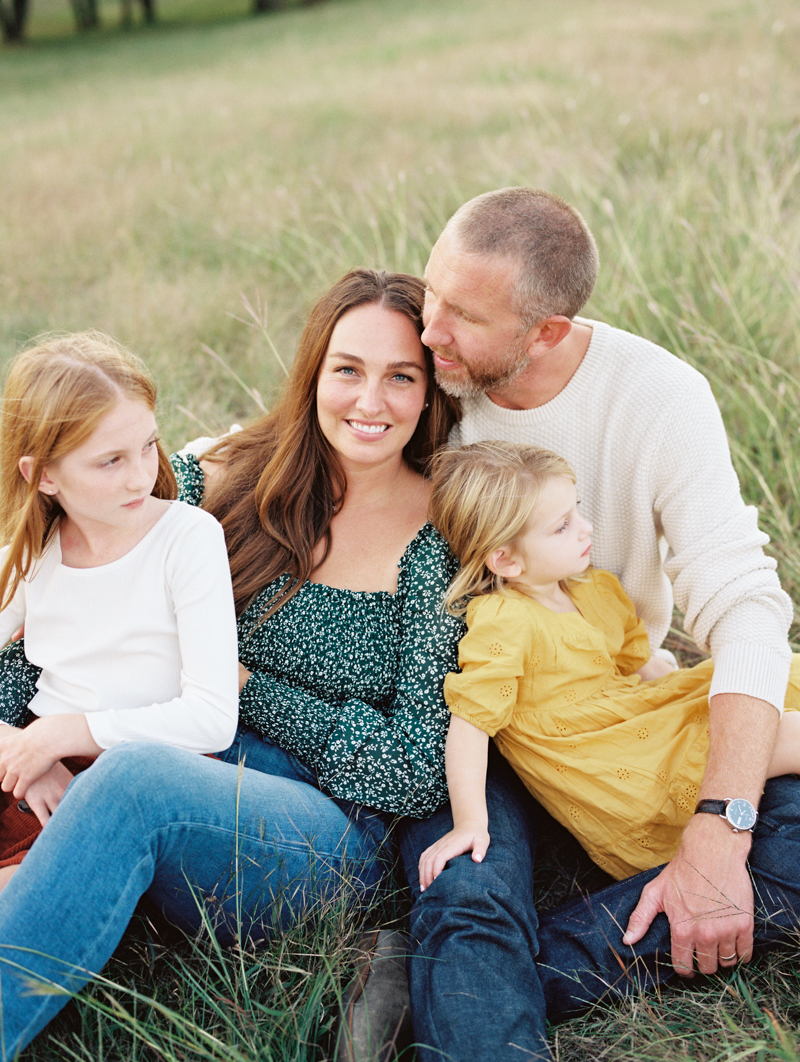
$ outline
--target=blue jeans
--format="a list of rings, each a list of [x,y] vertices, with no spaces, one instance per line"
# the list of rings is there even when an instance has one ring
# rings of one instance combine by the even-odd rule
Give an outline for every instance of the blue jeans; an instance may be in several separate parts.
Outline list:
[[[412,1013],[418,1062],[447,1062],[549,1060],[545,1020],[557,1021],[578,1013],[603,998],[624,998],[672,978],[668,918],[660,914],[643,940],[634,947],[623,948],[621,936],[645,884],[660,872],[658,867],[542,914],[538,922],[533,906],[533,866],[538,829],[545,815],[491,745],[487,790],[491,843],[484,861],[476,865],[468,854],[453,860],[424,894],[419,894],[417,866],[420,853],[453,825],[448,806],[426,821],[403,820],[399,834],[401,857],[414,900],[411,918],[412,952],[408,962]],[[767,782],[749,861],[756,894],[756,951],[762,951],[796,935],[800,920],[800,777],[790,776]]]
[[[258,940],[334,902],[361,903],[369,899],[387,871],[383,852],[388,818],[352,805],[350,813],[316,789],[312,772],[293,757],[251,735],[244,735],[227,754],[234,761],[245,743],[256,771],[161,745],[130,742],[107,751],[69,786],[63,801],[0,897],[0,968],[4,1061],[30,1041],[67,1001],[63,994],[31,995],[30,981],[48,981],[74,992],[100,971],[118,944],[140,898],[146,893],[173,923],[193,933],[209,918],[220,941],[227,945],[242,937]]]

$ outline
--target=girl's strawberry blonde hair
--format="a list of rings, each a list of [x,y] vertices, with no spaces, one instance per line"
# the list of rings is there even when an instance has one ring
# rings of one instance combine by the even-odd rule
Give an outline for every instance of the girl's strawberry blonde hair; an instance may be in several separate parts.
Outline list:
[[[487,441],[439,452],[431,463],[432,492],[429,507],[429,518],[442,535],[461,564],[444,600],[442,607],[456,615],[464,614],[468,597],[504,591],[503,579],[486,567],[486,561],[495,550],[512,541],[522,532],[535,506],[542,487],[551,477],[561,477],[575,484],[575,475],[566,461],[555,453],[540,447],[495,441]]]
[[[32,348],[20,352],[12,361],[8,372],[0,417],[0,544],[7,547],[0,574],[0,608],[5,607],[37,558],[41,555],[63,511],[57,500],[41,493],[38,488],[44,468],[81,445],[122,397],[140,399],[154,411],[158,392],[143,363],[113,339],[96,331],[41,337]],[[171,499],[177,497],[177,484],[166,454],[158,441],[158,473],[153,493],[155,497]],[[23,477],[18,465],[24,455],[34,459],[30,482]]]

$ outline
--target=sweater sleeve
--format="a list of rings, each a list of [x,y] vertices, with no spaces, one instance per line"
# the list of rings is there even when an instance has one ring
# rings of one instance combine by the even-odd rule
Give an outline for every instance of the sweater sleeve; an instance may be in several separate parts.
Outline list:
[[[775,561],[762,551],[769,538],[758,529],[756,508],[744,505],[731,459],[722,419],[707,382],[698,376],[695,385],[663,410],[661,423],[654,427],[650,458],[656,516],[669,546],[664,568],[673,585],[676,603],[685,616],[685,627],[703,651],[711,651],[715,666],[711,695],[725,692],[749,695],[783,708],[791,654],[786,637],[792,616],[791,602],[778,583]]]
[[[443,756],[449,717],[442,694],[445,675],[457,667],[457,646],[464,624],[441,610],[441,600],[457,566],[440,537],[432,529],[400,575],[398,589],[402,610],[395,690],[390,704],[377,706],[355,698],[327,705],[303,689],[282,682],[267,673],[254,671],[240,694],[241,720],[315,769],[320,787],[335,797],[356,801],[381,810],[420,818],[431,814],[448,799]]]
[[[235,613],[223,532],[219,524],[207,514],[192,514],[205,517],[191,522],[169,551],[165,576],[176,618],[181,667],[181,694],[169,701],[140,707],[94,712],[86,716],[94,740],[104,749],[124,741],[148,740],[166,743],[201,753],[216,752],[229,746],[234,736],[237,722],[238,658]]]

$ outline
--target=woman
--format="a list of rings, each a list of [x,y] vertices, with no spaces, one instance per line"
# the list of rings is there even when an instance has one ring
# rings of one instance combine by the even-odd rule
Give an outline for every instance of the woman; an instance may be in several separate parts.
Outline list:
[[[430,356],[420,343],[423,285],[417,278],[359,270],[347,275],[313,308],[278,407],[257,424],[212,446],[201,460],[187,451],[174,459],[183,498],[196,503],[203,499],[225,528],[239,622],[242,728],[224,763],[159,745],[130,743],[108,751],[73,784],[1,899],[0,930],[4,1059],[14,1056],[63,1005],[64,996],[30,994],[30,974],[76,991],[108,959],[145,891],[178,926],[195,932],[207,916],[224,944],[246,935],[255,940],[335,899],[364,902],[386,873],[384,850],[393,814],[427,815],[446,800],[442,755],[448,716],[440,693],[444,675],[454,666],[461,627],[438,607],[455,565],[442,540],[426,522],[428,486],[420,471],[445,436],[452,417],[450,402],[434,385]]]

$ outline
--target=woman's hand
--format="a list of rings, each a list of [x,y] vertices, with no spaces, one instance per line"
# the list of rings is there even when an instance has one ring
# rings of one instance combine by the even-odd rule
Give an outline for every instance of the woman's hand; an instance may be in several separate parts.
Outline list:
[[[36,720],[24,729],[9,727],[0,727],[0,787],[5,792],[12,792],[17,800],[25,797],[28,787],[48,772],[58,760],[67,755],[98,755],[102,750],[93,740],[86,719],[83,715],[71,714],[50,716]]]
[[[419,865],[420,879],[420,890],[424,891],[442,871],[449,859],[471,851],[473,861],[482,862],[490,842],[490,837],[485,823],[468,821],[456,826],[421,854]]]
[[[251,676],[252,672],[248,670],[239,661],[239,691],[241,691]]]
[[[43,827],[57,807],[67,787],[74,776],[59,760],[46,772],[29,786],[24,795],[25,800]]]

